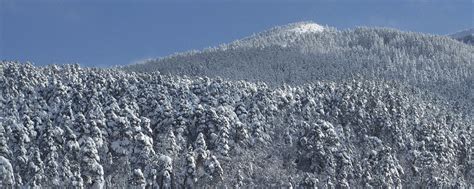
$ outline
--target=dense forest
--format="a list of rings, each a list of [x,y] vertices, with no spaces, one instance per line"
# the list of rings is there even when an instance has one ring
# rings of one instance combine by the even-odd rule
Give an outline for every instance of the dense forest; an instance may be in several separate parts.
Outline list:
[[[1,62],[0,70],[0,184],[3,188],[29,186],[33,188],[261,188],[347,188],[351,187],[376,188],[414,188],[423,187],[468,188],[474,186],[474,170],[473,119],[442,103],[442,99],[426,98],[424,92],[396,82],[350,79],[338,81],[316,81],[297,86],[287,85],[271,87],[262,82],[230,81],[218,78],[177,76],[157,72],[145,73],[129,72],[115,69],[82,68],[77,65],[35,67],[29,63]]]

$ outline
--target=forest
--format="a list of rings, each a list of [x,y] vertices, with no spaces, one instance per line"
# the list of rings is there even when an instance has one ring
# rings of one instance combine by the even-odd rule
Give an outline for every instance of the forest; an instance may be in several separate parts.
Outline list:
[[[124,71],[120,69],[83,68],[78,65],[52,65],[40,67],[27,63],[3,61],[0,66],[0,185],[4,188],[269,188],[347,188],[358,186],[365,188],[416,188],[423,187],[468,188],[474,186],[473,118],[444,102],[442,98],[427,97],[424,91],[393,81],[357,79],[335,81],[315,81],[300,85],[270,86],[263,82],[236,81],[218,78],[182,76],[150,72],[145,73]]]

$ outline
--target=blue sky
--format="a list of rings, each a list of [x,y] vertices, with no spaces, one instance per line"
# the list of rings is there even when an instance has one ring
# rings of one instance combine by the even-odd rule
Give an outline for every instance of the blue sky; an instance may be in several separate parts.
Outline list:
[[[446,34],[474,27],[473,4],[472,0],[362,0],[358,1],[342,0],[307,1],[301,0],[245,0],[241,1],[221,0],[175,0],[153,1],[149,0],[127,1],[96,0],[98,1],[60,0],[0,0],[0,59],[7,60],[32,61],[37,65],[71,63],[78,63],[85,66],[95,66],[104,67],[114,65],[122,65],[149,58],[165,56],[177,52],[208,47],[235,40],[272,27],[299,21],[313,21],[322,25],[327,25],[341,29],[353,28],[357,26],[376,26],[397,28],[403,30],[439,34]]]

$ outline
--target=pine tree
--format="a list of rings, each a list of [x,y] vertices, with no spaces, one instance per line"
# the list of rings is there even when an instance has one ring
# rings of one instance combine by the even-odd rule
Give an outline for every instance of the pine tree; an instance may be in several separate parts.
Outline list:
[[[218,139],[218,144],[217,149],[220,154],[227,157],[230,149],[229,144],[230,126],[229,122],[226,118],[222,118],[220,122],[220,125],[219,130],[220,128]]]
[[[131,160],[133,163],[132,167],[136,169],[144,169],[147,165],[153,159],[156,154],[153,148],[153,139],[150,137],[146,135],[141,132],[137,132],[134,137],[134,144],[133,151],[131,155]]]
[[[206,162],[206,167],[205,172],[206,170],[206,176],[211,183],[215,184],[221,181],[222,181],[224,172],[219,162],[216,157],[217,156],[212,155]]]
[[[59,146],[56,141],[59,141],[56,139],[62,139],[62,135],[63,133],[62,129],[54,127],[53,126],[51,121],[47,119],[46,124],[46,133],[43,134],[42,138],[44,138],[46,143],[44,146],[46,147],[45,152],[46,152],[45,165],[45,174],[46,178],[49,178],[47,182],[49,186],[54,187],[58,187],[60,186],[62,182],[60,179],[59,166],[58,162],[59,158]]]
[[[206,113],[203,106],[200,104],[196,107],[194,116],[195,122],[195,126],[196,126],[194,134],[194,136],[197,136],[197,134],[202,133],[207,133],[208,129],[207,131],[208,128],[206,124],[207,120]]]
[[[181,150],[181,147],[177,145],[175,136],[172,129],[170,129],[166,132],[166,136],[164,136],[164,141],[162,142],[163,146],[162,149],[164,149],[166,154],[173,157]]]
[[[168,189],[172,188],[172,179],[169,171],[164,171],[162,177],[162,185],[161,185],[163,189]]]
[[[90,136],[94,141],[97,146],[97,148],[102,148],[104,144],[104,138],[102,134],[102,130],[99,128],[99,124],[103,124],[100,121],[98,122],[94,120],[93,120],[91,121],[90,122]]]
[[[114,125],[112,133],[110,138],[111,142],[111,158],[114,158],[113,161],[110,161],[111,165],[107,166],[109,169],[105,171],[109,173],[113,176],[112,181],[116,185],[123,187],[128,183],[129,177],[132,170],[130,159],[133,148],[133,130],[130,123],[126,117],[118,116],[112,124]]]
[[[318,182],[319,182],[317,178],[314,178],[314,175],[312,175],[308,173],[306,173],[303,178],[300,184],[300,187],[303,188],[308,189],[317,188],[318,186]]]
[[[66,121],[66,125],[64,125],[65,131],[65,142],[66,144],[64,149],[65,155],[65,162],[63,162],[63,168],[62,181],[68,181],[68,187],[79,188],[83,188],[83,180],[81,176],[80,167],[80,151],[81,149],[79,143],[77,142],[77,138],[73,131],[69,127]]]
[[[187,138],[187,125],[189,121],[188,119],[182,116],[184,115],[180,115],[175,121],[173,128],[176,128],[176,143],[179,148],[179,150],[177,151],[181,152],[187,145],[186,136]],[[185,117],[189,117],[191,115],[187,115],[191,113],[187,112]],[[188,111],[190,110],[185,110]]]
[[[149,118],[145,117],[141,117],[140,120],[141,118],[141,129],[142,129],[144,134],[148,136],[152,136],[153,134],[153,132],[150,126],[151,126],[151,120]]]
[[[32,129],[32,123],[30,128],[26,127],[25,122],[22,123],[24,124],[18,124],[17,123],[16,128],[13,132],[13,137],[15,138],[15,142],[18,146],[13,150],[14,160],[14,161],[16,165],[14,168],[18,175],[14,178],[18,180],[15,182],[19,185],[23,185],[23,177],[27,171],[28,167],[28,162],[27,149],[30,145],[31,139],[29,135],[29,129]],[[23,116],[23,121],[28,121],[29,118],[27,116]]]
[[[90,188],[88,187],[97,188],[102,188],[104,184],[104,173],[102,165],[99,164],[100,160],[97,149],[95,143],[93,139],[88,137],[82,141],[81,148],[81,158],[82,156],[81,167],[82,177],[84,181],[85,187]]]
[[[244,182],[244,177],[242,171],[239,169],[236,175],[235,183],[234,184],[234,188],[238,189],[244,186],[243,180]]]
[[[154,189],[159,187],[158,174],[156,164],[159,164],[155,161],[154,160],[156,159],[156,155],[145,168],[144,177],[145,175],[146,181],[146,188],[152,188]]]
[[[145,177],[144,176],[141,170],[142,169],[134,169],[130,180],[129,182],[132,187],[132,188],[137,189],[145,189],[146,183]]]
[[[186,159],[185,176],[185,185],[184,183],[185,188],[191,188],[191,189],[195,187],[195,183],[197,182],[196,168],[196,164],[193,156],[194,156],[192,152],[190,152],[186,155]]]
[[[199,133],[196,140],[194,144],[195,153],[197,156],[198,163],[199,162],[203,162],[207,157],[208,156],[207,149],[206,140],[205,142],[204,135],[201,133]]]
[[[235,141],[240,144],[244,146],[246,146],[248,143],[249,136],[248,133],[247,129],[246,129],[244,124],[240,122],[237,122],[236,125],[236,137]]]
[[[5,127],[0,121],[0,156],[2,156],[6,158],[8,157],[12,157],[12,154],[10,150],[9,149],[7,141],[8,141],[7,134],[5,129],[6,125]]]
[[[169,189],[173,187],[172,183],[173,177],[172,179],[173,162],[172,158],[171,158],[167,156],[163,156],[160,158],[161,168],[161,180],[160,184],[161,188]]]
[[[76,189],[80,189],[84,188],[84,182],[80,174],[80,170],[76,169],[78,168],[73,168],[76,170],[73,170],[73,175],[71,179],[71,187]]]
[[[2,156],[0,156],[0,187],[3,188],[12,188],[15,186],[15,182],[14,173],[12,166],[9,160]]]
[[[291,147],[293,144],[293,139],[291,134],[290,133],[290,129],[288,129],[290,128],[286,129],[284,137],[285,141],[286,144]]]
[[[30,149],[30,153],[31,154],[28,156],[32,158],[29,163],[28,176],[29,174],[28,180],[27,178],[29,187],[36,188],[41,188],[44,177],[44,165],[42,160],[41,157],[39,149],[36,147],[32,147],[34,148]]]

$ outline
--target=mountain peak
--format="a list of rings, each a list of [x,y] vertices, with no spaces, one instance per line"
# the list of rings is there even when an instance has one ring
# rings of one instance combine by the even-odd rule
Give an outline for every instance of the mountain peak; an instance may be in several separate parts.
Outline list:
[[[299,33],[312,33],[321,32],[326,28],[322,26],[312,22],[300,22],[298,23],[290,24],[286,31],[290,32]]]
[[[253,34],[253,35],[234,42],[230,44],[230,46],[237,47],[262,47],[275,45],[285,47],[292,43],[297,39],[308,34],[315,34],[323,32],[329,29],[316,23],[309,21],[302,21],[274,27],[259,33]]]

